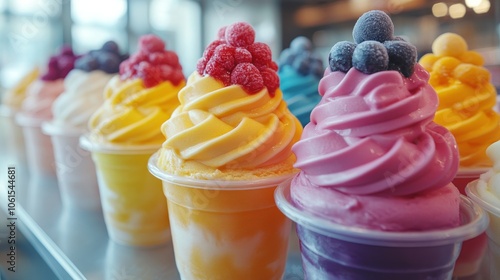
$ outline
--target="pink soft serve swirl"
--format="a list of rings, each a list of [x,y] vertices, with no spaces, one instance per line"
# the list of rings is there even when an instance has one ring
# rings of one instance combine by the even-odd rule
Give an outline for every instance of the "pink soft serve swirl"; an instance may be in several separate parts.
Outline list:
[[[346,73],[326,71],[319,85],[319,93],[323,96],[321,101],[311,113],[311,121],[304,129],[301,140],[294,145],[293,150],[297,157],[296,167],[303,170],[298,176],[317,186],[335,189],[343,193],[360,195],[375,194],[400,196],[413,194],[442,187],[451,182],[458,169],[458,154],[454,138],[447,130],[432,121],[438,104],[437,94],[428,83],[429,75],[418,63],[411,78],[404,78],[398,71],[385,71],[367,75],[353,68]]]

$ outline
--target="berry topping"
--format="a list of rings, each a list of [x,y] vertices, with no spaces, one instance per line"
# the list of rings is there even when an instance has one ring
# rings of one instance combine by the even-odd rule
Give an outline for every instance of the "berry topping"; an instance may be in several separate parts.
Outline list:
[[[331,71],[338,71],[347,72],[352,66],[352,58],[355,47],[356,49],[356,44],[346,41],[342,41],[335,44],[331,49],[329,55],[329,64]]]
[[[148,88],[153,87],[165,81],[170,81],[173,85],[178,85],[181,81],[185,80],[178,57],[174,51],[165,50],[165,42],[155,35],[144,35],[139,40],[139,50],[129,58],[121,63],[119,69],[121,79],[124,80],[138,78],[142,79],[145,87]],[[202,63],[206,65],[206,61]]]
[[[120,63],[128,56],[120,54],[118,45],[113,41],[109,41],[104,43],[100,49],[90,51],[75,61],[75,68],[88,72],[96,70],[100,70],[110,74],[119,73]]]
[[[394,26],[390,17],[385,13],[381,11],[377,10],[373,10],[365,13],[357,20],[353,29],[353,35],[354,41],[358,44],[363,42],[372,40],[374,41],[383,42],[388,40],[392,40],[394,31]]]
[[[353,53],[352,62],[353,66],[360,71],[367,74],[383,71],[388,69],[389,59],[388,53],[385,47],[382,43],[375,41],[364,41],[356,46]]]
[[[54,81],[60,79],[64,79],[70,71],[74,68],[76,59],[79,58],[73,52],[70,46],[63,46],[60,50],[59,54],[52,56],[49,60],[47,67],[47,72],[41,76],[41,79],[45,81]]]
[[[413,72],[417,57],[417,49],[412,45],[404,41],[385,41],[384,45],[387,51],[389,58],[389,70],[395,70],[400,72],[406,77],[410,77]]]
[[[313,46],[310,40],[305,37],[300,36],[291,41],[290,48],[288,48],[283,50],[280,55],[279,62],[281,68],[286,65],[293,67],[298,73],[305,76],[311,74],[312,74],[319,78],[323,75],[324,69],[322,60],[317,56],[313,52]]]
[[[254,42],[255,38],[255,32],[250,24],[242,22],[238,22],[226,27],[220,28],[217,35],[217,39],[208,45],[203,53],[203,57],[199,59],[196,67],[197,71],[200,75],[208,75],[220,81],[226,86],[233,84],[241,85],[248,93],[253,94],[267,87],[270,95],[274,95],[275,90],[279,88],[279,79],[276,74],[277,68],[277,64],[272,61],[272,55],[271,50],[268,45],[258,42]]]
[[[366,13],[361,16],[356,23],[353,29],[353,36],[355,43],[345,41],[339,42],[332,47],[329,56],[329,65],[331,71],[335,71],[348,72],[351,66],[364,73],[369,74],[381,71],[390,70],[394,70],[399,72],[406,77],[410,77],[414,71],[417,56],[417,52],[416,48],[400,36],[393,36],[394,26],[389,16],[382,11],[374,10]]]
[[[225,30],[225,39],[228,44],[237,47],[245,47],[250,45],[254,42],[255,38],[255,32],[251,25],[247,23],[243,22],[239,22],[228,26]]]

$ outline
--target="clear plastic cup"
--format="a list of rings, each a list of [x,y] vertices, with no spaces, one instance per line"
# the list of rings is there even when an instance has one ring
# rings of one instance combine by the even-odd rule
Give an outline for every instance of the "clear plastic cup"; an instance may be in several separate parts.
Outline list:
[[[53,147],[56,166],[56,173],[62,202],[64,207],[74,207],[89,210],[97,210],[101,209],[101,204],[95,168],[90,152],[81,148],[79,144],[79,138],[85,131],[78,129],[58,126],[51,122],[46,122],[42,124],[42,131],[51,137]]]
[[[0,115],[2,122],[2,131],[4,131],[3,136],[5,140],[6,149],[5,149],[16,162],[22,165],[26,165],[27,163],[26,155],[25,150],[24,138],[22,129],[16,122],[15,117],[18,111],[5,105],[0,105]]]
[[[95,164],[104,218],[106,226],[110,239],[118,243],[131,246],[156,246],[168,243],[171,239],[166,200],[163,194],[161,181],[150,174],[147,167],[148,158],[160,147],[156,146],[122,146],[97,144],[90,141],[86,134],[80,138],[81,146],[92,153],[92,158]]]
[[[43,133],[41,126],[45,120],[26,116],[21,112],[16,115],[16,123],[22,127],[26,150],[26,156],[29,169],[31,174],[49,175],[54,176],[56,175],[54,154],[51,140],[49,136]]]
[[[500,205],[494,205],[490,202],[486,201],[478,194],[477,185],[477,180],[472,182],[466,187],[466,191],[468,195],[471,199],[482,207],[488,213],[490,221],[489,225],[486,232],[488,238],[488,242],[489,272],[491,280],[496,279],[500,279]]]
[[[157,153],[149,160],[149,171],[163,181],[164,192],[168,202],[173,244],[176,264],[182,279],[254,280],[258,279],[275,280],[282,279],[285,269],[289,237],[291,228],[291,221],[284,216],[276,206],[273,194],[277,185],[291,176],[273,177],[250,181],[201,180],[173,175],[165,172],[157,166]]]
[[[480,271],[481,265],[487,249],[487,238],[486,233],[483,233],[474,238],[464,241],[459,255],[455,264],[453,275],[456,278],[464,278],[475,275]],[[460,168],[452,182],[458,189],[462,195],[466,195],[465,189],[467,184],[479,178],[480,175],[487,172],[488,168]]]
[[[474,237],[484,231],[488,223],[488,217],[482,209],[465,196],[461,196],[460,211],[462,225],[452,229],[418,232],[387,232],[337,224],[306,212],[292,202],[290,192],[290,180],[278,186],[275,195],[278,207],[291,219],[297,223],[297,231],[300,242],[305,279],[379,280],[400,279],[410,280],[433,279],[445,280],[451,279],[454,265],[463,241]]]

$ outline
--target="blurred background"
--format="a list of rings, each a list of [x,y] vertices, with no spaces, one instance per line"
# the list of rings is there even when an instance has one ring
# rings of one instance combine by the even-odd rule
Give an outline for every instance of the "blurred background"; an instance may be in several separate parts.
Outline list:
[[[0,87],[9,87],[24,73],[35,65],[44,66],[50,55],[55,53],[62,44],[71,44],[76,53],[83,53],[91,49],[98,48],[107,40],[115,40],[124,51],[135,52],[138,36],[149,33],[157,34],[167,42],[167,48],[177,51],[186,76],[195,69],[196,62],[201,55],[205,46],[214,39],[220,27],[238,21],[247,21],[256,29],[257,39],[270,45],[275,60],[283,48],[288,47],[291,40],[300,35],[310,38],[316,47],[316,51],[326,60],[331,46],[342,39],[352,41],[352,28],[357,18],[367,10],[378,9],[388,12],[395,23],[395,35],[402,35],[417,47],[420,56],[430,51],[433,40],[443,32],[454,32],[466,38],[470,48],[480,52],[485,56],[488,68],[492,69],[494,85],[500,87],[500,0],[347,0],[137,0],[0,0]]]

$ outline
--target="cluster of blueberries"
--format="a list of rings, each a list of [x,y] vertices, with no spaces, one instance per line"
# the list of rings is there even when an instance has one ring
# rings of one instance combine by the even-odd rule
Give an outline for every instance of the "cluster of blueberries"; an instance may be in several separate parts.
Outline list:
[[[128,54],[120,54],[119,48],[117,44],[113,41],[106,41],[100,49],[91,51],[79,58],[75,63],[75,68],[88,72],[96,70],[101,70],[107,73],[111,74],[119,72],[120,63],[129,57]]]
[[[283,50],[280,55],[279,60],[279,69],[282,69],[283,65],[288,65],[292,67],[299,73],[305,76],[306,75],[310,74],[314,75],[319,78],[323,77],[324,72],[324,68],[322,60],[312,52],[313,48],[311,41],[307,37],[299,36],[292,41],[289,48]]]

